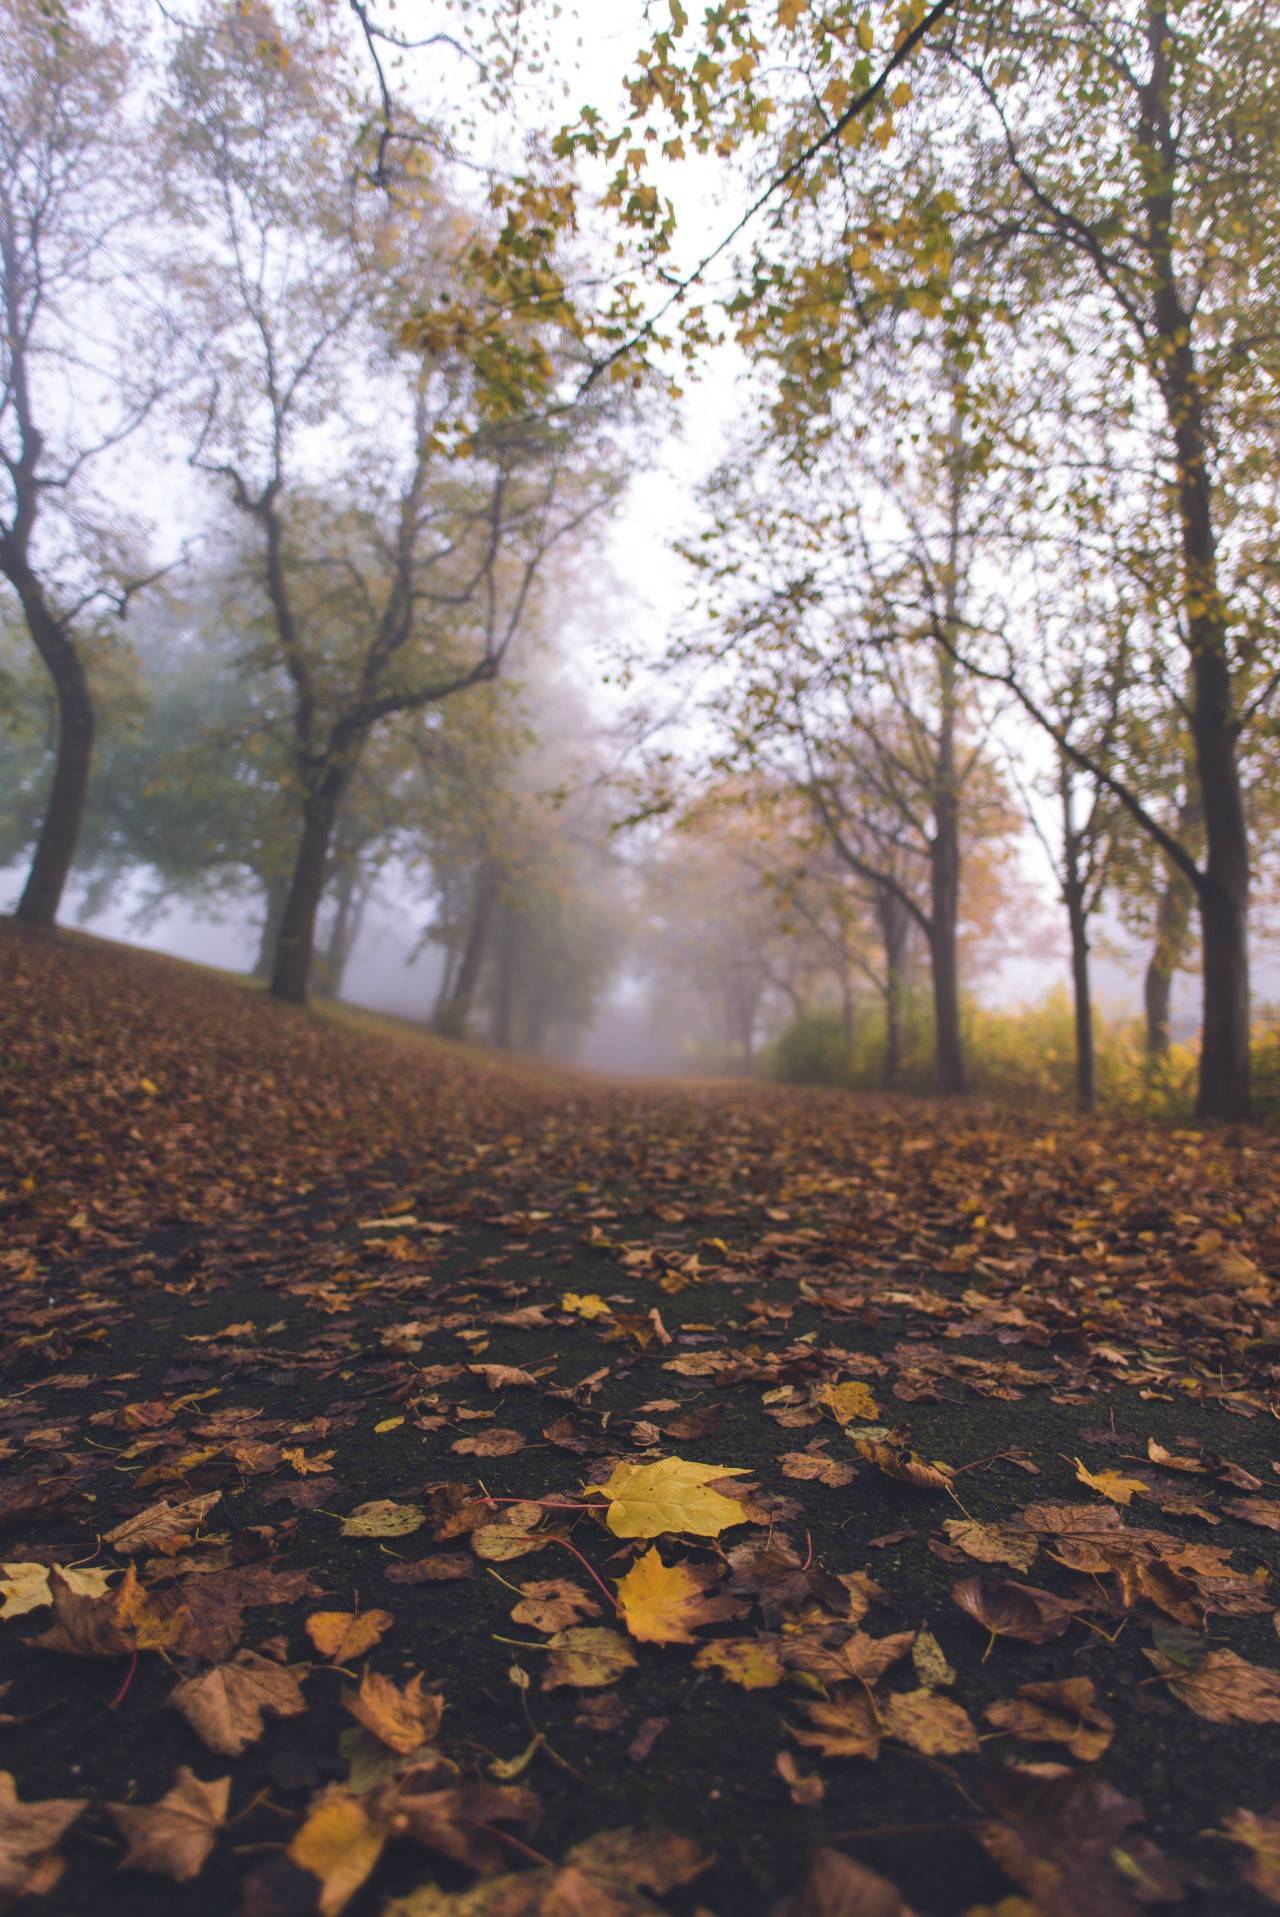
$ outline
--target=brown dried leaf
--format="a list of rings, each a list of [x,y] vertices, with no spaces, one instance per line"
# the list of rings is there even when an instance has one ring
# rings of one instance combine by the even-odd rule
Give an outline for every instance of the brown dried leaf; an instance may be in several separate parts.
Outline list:
[[[637,1660],[629,1643],[619,1632],[601,1626],[580,1626],[559,1631],[549,1641],[549,1656],[544,1670],[542,1689],[546,1691],[565,1686],[577,1688],[598,1688],[615,1683],[626,1670],[635,1666]]]
[[[952,1598],[970,1617],[995,1637],[1010,1637],[1034,1644],[1042,1644],[1063,1634],[1071,1621],[1072,1606],[1047,1590],[1011,1581],[989,1583],[977,1576],[961,1581],[952,1587]]]
[[[1280,1673],[1248,1662],[1229,1649],[1210,1650],[1194,1670],[1188,1670],[1153,1649],[1143,1652],[1177,1697],[1200,1716],[1215,1723],[1280,1723]]]
[[[824,1848],[814,1854],[805,1883],[800,1891],[784,1899],[774,1907],[773,1917],[914,1917],[914,1913],[889,1881],[834,1848]]]
[[[181,1766],[171,1789],[151,1806],[108,1803],[106,1807],[129,1846],[119,1868],[167,1877],[177,1883],[188,1883],[198,1875],[213,1848],[227,1813],[231,1787],[230,1777],[202,1782],[187,1766]]]
[[[85,1595],[73,1589],[55,1567],[49,1574],[55,1621],[34,1643],[43,1648],[79,1656],[108,1657],[170,1648],[178,1642],[188,1621],[188,1609],[177,1592],[144,1590],[131,1564],[118,1587],[100,1596]]]
[[[264,1716],[291,1717],[303,1713],[306,1707],[298,1679],[292,1671],[250,1650],[240,1651],[232,1661],[179,1683],[166,1701],[180,1711],[208,1749],[224,1755],[238,1756],[263,1734]]]
[[[520,1585],[521,1598],[510,1614],[514,1622],[551,1634],[576,1625],[584,1618],[599,1615],[601,1606],[580,1587],[567,1579],[529,1581]]]
[[[802,1703],[799,1707],[809,1721],[809,1729],[787,1726],[790,1735],[798,1742],[831,1757],[864,1757],[873,1759],[878,1756],[883,1730],[873,1702],[865,1689],[860,1687],[837,1692],[828,1700]]]
[[[12,1774],[0,1770],[0,1910],[24,1896],[46,1894],[56,1882],[63,1867],[55,1849],[64,1833],[86,1807],[85,1800],[55,1799],[20,1803]]]
[[[1093,1762],[1110,1745],[1114,1731],[1114,1722],[1096,1703],[1093,1681],[1082,1676],[1058,1681],[1023,1685],[1013,1699],[996,1702],[986,1708],[985,1715],[989,1723],[1028,1742],[1050,1742],[1064,1744],[1075,1758],[1083,1762]]]
[[[882,1714],[887,1734],[927,1756],[945,1756],[978,1751],[980,1747],[977,1733],[966,1711],[952,1700],[928,1689],[919,1689],[911,1692],[893,1694],[883,1703]]]
[[[968,1519],[950,1519],[944,1521],[943,1528],[949,1540],[971,1558],[984,1563],[1002,1563],[1023,1573],[1030,1569],[1038,1553],[1038,1546],[1035,1538],[1026,1532],[1004,1526],[991,1525]]]
[[[358,1690],[344,1692],[343,1706],[382,1743],[399,1754],[410,1755],[438,1734],[445,1701],[436,1693],[424,1691],[424,1677],[417,1673],[403,1689],[379,1673],[365,1669]]]
[[[164,1499],[151,1505],[104,1534],[104,1540],[125,1556],[154,1550],[171,1556],[190,1542],[209,1511],[222,1497],[221,1491],[216,1490],[173,1504]]]

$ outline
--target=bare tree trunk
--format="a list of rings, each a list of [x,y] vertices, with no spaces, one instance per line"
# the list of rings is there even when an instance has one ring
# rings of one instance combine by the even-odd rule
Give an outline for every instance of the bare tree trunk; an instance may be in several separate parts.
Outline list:
[[[1158,902],[1154,945],[1144,976],[1145,1050],[1152,1060],[1166,1058],[1170,1048],[1170,1008],[1172,983],[1185,954],[1195,896],[1190,882],[1180,870],[1169,869]]]
[[[281,923],[270,987],[272,996],[301,1006],[307,1001],[315,942],[316,921],[329,867],[329,853],[346,775],[341,768],[331,766],[308,793],[303,810],[302,829]]]
[[[939,646],[940,717],[933,832],[930,848],[930,950],[935,1026],[935,1065],[938,1089],[945,1095],[961,1095],[968,1089],[960,1017],[958,946],[960,868],[959,811],[955,756],[955,662],[949,650]]]
[[[515,956],[514,923],[510,911],[503,911],[501,916],[495,985],[492,1032],[493,1044],[503,1048],[510,1048],[513,1042],[515,986]]]
[[[1075,1087],[1077,1109],[1090,1112],[1096,1103],[1095,1060],[1087,919],[1082,888],[1077,879],[1069,874],[1063,889],[1070,931],[1075,1040]]]
[[[885,1008],[886,1034],[882,1073],[882,1085],[889,1090],[898,1083],[901,1074],[903,1054],[903,1005],[905,994],[905,962],[910,922],[905,908],[899,898],[885,886],[876,891],[875,906],[880,928],[885,964]]]
[[[282,920],[289,890],[289,875],[283,871],[271,875],[266,884],[265,910],[260,932],[258,951],[253,970],[253,977],[264,984],[269,984],[272,976]]]
[[[31,636],[53,682],[57,702],[58,728],[53,777],[27,881],[16,909],[16,918],[30,925],[49,926],[55,922],[80,835],[94,748],[95,714],[85,669],[76,647],[50,609],[37,580],[23,561],[6,552],[0,554],[0,567],[16,588]]]
[[[334,915],[316,970],[318,988],[331,998],[338,998],[368,891],[362,891],[359,855],[353,846],[339,848],[331,863],[330,886],[334,893]]]
[[[1190,670],[1191,726],[1205,843],[1205,861],[1197,886],[1203,949],[1203,1035],[1196,1111],[1198,1117],[1240,1121],[1249,1115],[1250,1072],[1248,910],[1250,883],[1249,837],[1239,771],[1227,614],[1219,585],[1210,440],[1205,413],[1205,384],[1193,344],[1193,315],[1185,305],[1175,266],[1175,196],[1177,140],[1170,107],[1171,39],[1167,0],[1147,0],[1146,24],[1151,60],[1151,79],[1140,91],[1140,144],[1149,159],[1144,190],[1147,249],[1153,272],[1152,321],[1161,351],[1158,374],[1177,460],[1176,486]]]
[[[466,939],[447,998],[443,993],[433,1018],[433,1028],[446,1036],[461,1037],[465,1035],[489,942],[489,936],[500,887],[500,873],[491,863],[485,862],[479,869]]]

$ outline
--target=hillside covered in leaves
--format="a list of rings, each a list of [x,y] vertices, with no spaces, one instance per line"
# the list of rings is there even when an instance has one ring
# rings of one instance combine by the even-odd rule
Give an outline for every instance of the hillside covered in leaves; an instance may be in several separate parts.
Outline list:
[[[508,1067],[412,1034],[340,1025],[145,953],[0,929],[0,1046],[5,1062],[0,1449],[0,1910],[200,1917],[628,1917],[646,1911],[824,1917],[1131,1917],[1148,1908],[1258,1914],[1280,1903],[1277,1378],[1277,1144],[1254,1134],[1038,1124],[982,1108],[715,1084],[634,1084]]]

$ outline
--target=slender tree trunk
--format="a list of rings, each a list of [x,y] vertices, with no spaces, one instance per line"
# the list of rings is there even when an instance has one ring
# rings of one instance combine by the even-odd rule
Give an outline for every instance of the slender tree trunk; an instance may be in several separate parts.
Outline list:
[[[885,886],[877,890],[875,905],[880,928],[885,964],[885,1015],[886,1025],[885,1048],[882,1069],[882,1086],[892,1089],[900,1079],[903,1057],[903,1009],[905,993],[905,963],[909,929],[908,915],[900,900]]]
[[[964,484],[962,431],[957,410],[953,410],[949,500],[948,553],[944,617],[947,629],[945,643],[935,644],[938,677],[939,717],[930,863],[930,950],[935,1020],[935,1071],[939,1091],[948,1096],[962,1095],[968,1088],[960,1018],[958,936],[961,859],[956,735],[958,698],[955,647],[958,635],[961,570],[961,515]]]
[[[1075,877],[1068,876],[1064,891],[1070,931],[1075,1039],[1075,1087],[1077,1109],[1091,1112],[1095,1103],[1095,1057],[1087,916],[1082,889]]]
[[[1185,954],[1195,896],[1193,887],[1182,871],[1170,868],[1167,873],[1158,903],[1154,944],[1144,977],[1145,1041],[1146,1054],[1154,1061],[1168,1056],[1171,1041],[1170,1012],[1172,982]]]
[[[959,814],[955,757],[955,663],[949,651],[939,647],[940,717],[936,794],[934,798],[934,828],[930,848],[930,949],[935,1028],[935,1066],[938,1089],[945,1095],[961,1095],[968,1089],[960,1017],[958,942],[960,869]]]
[[[359,890],[360,872],[358,856],[354,849],[344,848],[335,857],[330,877],[334,895],[334,914],[317,971],[323,992],[333,999],[339,996],[360,913]]]
[[[1159,352],[1154,368],[1165,405],[1176,459],[1176,492],[1182,559],[1182,578],[1190,664],[1191,725],[1206,855],[1197,887],[1203,942],[1203,1027],[1196,1115],[1206,1119],[1243,1120],[1249,1113],[1250,1088],[1248,911],[1250,883],[1249,837],[1239,771],[1227,612],[1219,586],[1210,439],[1205,410],[1205,387],[1194,345],[1194,315],[1184,303],[1175,264],[1175,196],[1177,141],[1170,102],[1172,46],[1168,0],[1147,0],[1146,25],[1151,62],[1149,81],[1139,89],[1139,150],[1145,161],[1144,206],[1147,251],[1153,274],[1151,316]]]
[[[301,1006],[307,1002],[315,943],[316,922],[328,872],[330,848],[346,777],[345,769],[331,766],[312,787],[305,800],[300,838],[283,914],[270,987],[272,996]]]
[[[259,946],[253,972],[254,978],[268,985],[273,973],[281,925],[289,891],[289,876],[285,871],[271,874],[266,886],[265,910],[260,933]]]
[[[95,715],[87,676],[77,648],[50,609],[39,584],[25,562],[7,553],[0,554],[3,570],[18,593],[30,634],[53,682],[57,704],[58,726],[53,777],[27,881],[16,909],[16,918],[30,925],[49,926],[55,922],[80,835],[93,756]]]
[[[1069,922],[1075,1038],[1075,1088],[1077,1109],[1090,1112],[1095,1104],[1095,1055],[1091,996],[1088,927],[1088,880],[1082,869],[1082,837],[1074,822],[1074,783],[1071,763],[1064,752],[1059,755],[1059,795],[1061,804],[1063,853],[1062,894]]]
[[[513,1042],[515,999],[515,958],[514,924],[510,911],[503,911],[501,920],[497,959],[492,1034],[494,1044],[505,1049],[511,1048]]]
[[[486,861],[479,870],[466,938],[447,997],[443,995],[433,1020],[434,1029],[444,1034],[459,1037],[465,1035],[489,942],[489,936],[500,886],[500,875],[493,865]]]

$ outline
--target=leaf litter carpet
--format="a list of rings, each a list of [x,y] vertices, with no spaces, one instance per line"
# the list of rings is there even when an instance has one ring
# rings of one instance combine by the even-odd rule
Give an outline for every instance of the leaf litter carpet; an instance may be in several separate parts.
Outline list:
[[[1147,1910],[1260,1913],[1280,1904],[1280,1640],[1277,1635],[1280,1150],[1260,1133],[1198,1135],[775,1089],[621,1083],[505,1065],[418,1037],[291,1013],[197,971],[124,948],[0,929],[5,1228],[0,1267],[0,1910],[200,1917],[679,1917],[1135,1917]]]

